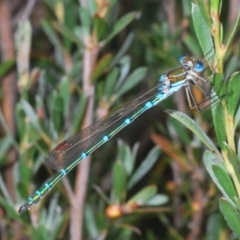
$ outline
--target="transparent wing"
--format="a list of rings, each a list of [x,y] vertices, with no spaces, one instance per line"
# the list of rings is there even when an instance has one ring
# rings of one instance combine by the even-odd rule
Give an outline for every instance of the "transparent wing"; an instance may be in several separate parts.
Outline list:
[[[51,151],[46,159],[46,163],[50,168],[58,170],[64,168],[71,163],[81,156],[81,154],[87,151],[96,145],[100,141],[102,140],[103,136],[107,135],[113,132],[112,136],[122,129],[116,130],[121,123],[127,118],[131,116],[136,112],[140,111],[146,102],[150,101],[156,97],[160,93],[160,89],[163,83],[160,83],[155,86],[139,94],[133,99],[131,100],[118,110],[105,118],[99,120],[90,126],[69,138],[61,143]],[[169,90],[169,94],[162,95],[162,99],[158,99],[160,101],[164,99],[169,95],[173,93]]]

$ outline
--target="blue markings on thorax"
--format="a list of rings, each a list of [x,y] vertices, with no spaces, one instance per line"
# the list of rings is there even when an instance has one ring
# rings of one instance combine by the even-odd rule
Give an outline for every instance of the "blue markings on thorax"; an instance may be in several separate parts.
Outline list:
[[[166,77],[168,76],[165,74],[160,77],[159,82],[164,82]]]

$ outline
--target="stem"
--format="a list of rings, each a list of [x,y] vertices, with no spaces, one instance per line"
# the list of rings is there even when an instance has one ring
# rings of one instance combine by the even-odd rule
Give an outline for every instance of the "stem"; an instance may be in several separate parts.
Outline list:
[[[219,15],[217,11],[212,10],[211,13],[212,20],[213,22],[212,31],[212,35],[214,39],[215,46],[216,52],[216,57],[217,57],[216,61],[217,63],[216,72],[221,73],[223,72],[223,58],[225,54],[225,51],[222,51],[221,40],[221,34],[220,30],[221,28],[221,24],[219,20]]]
[[[228,113],[228,110],[225,102],[223,102],[224,114],[225,122],[225,126],[226,130],[227,140],[231,150],[235,153],[236,151],[235,147],[234,134],[234,128],[233,124],[235,124],[231,121],[230,121]]]
[[[16,73],[12,70],[2,78],[1,84],[2,90],[2,110],[4,118],[10,133],[13,136],[15,136],[16,129],[15,128],[15,110],[17,91],[16,84],[17,86],[16,79]],[[12,30],[11,24],[10,7],[8,0],[2,0],[0,3],[0,23],[1,21],[0,28],[0,49],[2,56],[3,62],[10,59],[14,59],[14,46]],[[10,195],[14,202],[16,199],[15,188],[13,170],[13,165],[17,159],[17,153],[15,149],[11,147],[8,152],[5,171],[4,170],[4,174],[6,186]]]
[[[72,202],[71,214],[70,225],[70,236],[72,240],[78,240],[83,238],[83,222],[84,206],[88,181],[89,172],[90,166],[90,157],[88,157],[78,165],[77,170],[75,190],[75,196]],[[94,94],[95,90],[94,86],[91,82],[91,75],[94,66],[96,62],[99,50],[99,46],[94,44],[94,36],[91,36],[89,39],[85,38],[84,45],[87,46],[84,50],[83,57],[83,92],[87,95],[88,101],[86,108],[86,111],[83,123],[83,129],[87,127],[92,124],[93,115],[94,107]]]

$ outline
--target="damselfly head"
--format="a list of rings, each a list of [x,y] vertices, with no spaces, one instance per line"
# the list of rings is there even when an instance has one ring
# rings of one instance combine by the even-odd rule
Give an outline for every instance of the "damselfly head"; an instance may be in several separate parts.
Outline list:
[[[187,56],[183,56],[180,58],[180,62],[183,67],[187,69],[185,70],[192,70],[196,72],[196,73],[200,73],[204,70],[204,66],[202,62],[203,61],[196,60],[195,58]]]

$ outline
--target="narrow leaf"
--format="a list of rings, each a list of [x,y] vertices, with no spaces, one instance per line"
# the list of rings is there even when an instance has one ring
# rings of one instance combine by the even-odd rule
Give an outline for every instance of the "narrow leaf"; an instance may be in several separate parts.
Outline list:
[[[117,94],[117,98],[118,98],[131,89],[136,85],[145,77],[147,70],[147,68],[145,67],[141,67],[137,69],[125,80],[125,81],[123,85],[121,87]]]
[[[239,105],[239,103],[240,95],[238,90],[240,89],[240,72],[237,72],[232,75],[230,80],[229,83],[229,90],[228,90],[231,94],[228,99],[228,109],[229,115],[233,118],[236,112],[237,108]]]
[[[223,164],[222,163],[220,159],[218,159],[216,155],[209,151],[206,151],[204,154],[204,163],[207,170],[212,179],[215,183],[224,196],[231,202],[234,204],[234,203],[230,197],[230,196],[234,196],[234,190],[230,190],[229,192],[224,191],[226,190],[226,185],[222,186],[222,179],[220,179],[219,175],[219,173],[224,172],[226,173],[221,173],[224,175],[223,179],[228,179],[227,182],[231,181],[231,178],[229,181],[229,176],[225,176],[228,175]],[[214,173],[213,168],[216,169]],[[216,167],[217,165],[218,167],[218,169]],[[219,169],[220,167],[221,169],[220,171]],[[231,183],[228,184],[231,185]],[[217,171],[217,176],[216,174]],[[220,180],[220,183],[219,181]]]
[[[192,3],[192,13],[193,23],[197,37],[204,54],[206,57],[209,64],[210,66],[210,61],[215,54],[214,48],[213,47],[213,43],[209,26],[208,25],[204,18],[204,17],[200,9],[196,4]]]
[[[89,12],[87,8],[87,7],[82,6],[82,8],[81,6],[79,11],[80,17],[80,19],[82,24],[81,24],[83,31],[85,37],[90,35],[90,31],[91,19]]]
[[[110,99],[113,93],[114,85],[116,84],[117,78],[119,74],[119,72],[118,68],[114,67],[108,75],[106,79],[105,94],[107,97],[107,101],[109,104],[110,100]]]
[[[128,189],[131,189],[138,181],[142,179],[142,177],[146,175],[146,174],[153,166],[156,162],[159,156],[160,152],[160,150],[158,146],[157,146],[153,148],[148,155],[144,160],[139,167],[132,176],[129,181],[128,185]]]
[[[217,165],[212,165],[212,169],[215,176],[217,180],[221,186],[224,191],[223,193],[224,195],[227,194],[227,197],[231,199],[232,203],[236,202],[235,201],[235,198],[237,198],[237,195],[234,186],[230,177],[226,171],[226,170],[221,167],[220,167]]]
[[[211,19],[210,21],[208,10],[209,10],[208,8],[208,4],[207,4],[202,0],[197,0],[199,7],[203,17],[209,28],[211,28]]]
[[[0,64],[0,78],[1,78],[10,71],[13,67],[15,63],[15,59],[10,59]]]
[[[181,122],[193,132],[197,135],[208,148],[212,151],[219,154],[220,155],[219,151],[218,150],[214,144],[200,127],[198,124],[186,115],[183,113],[177,111],[169,110],[164,111],[166,112],[176,119]]]
[[[223,215],[229,226],[239,239],[240,239],[240,229],[239,225],[240,221],[240,217],[239,213],[227,199],[221,198],[219,201],[219,203],[220,209],[223,214]]]
[[[107,25],[106,21],[102,18],[100,16],[96,15],[95,17],[94,15],[93,24],[94,31],[95,31],[97,36],[97,40],[99,41],[105,36],[107,29]]]
[[[109,65],[112,60],[113,57],[112,54],[105,54],[97,63],[91,75],[91,79],[92,83],[94,81],[103,74],[106,69]]]
[[[127,55],[123,57],[119,60],[118,65],[120,65],[120,75],[117,81],[117,83],[114,88],[114,89],[117,93],[119,89],[122,84],[122,83],[127,76],[130,70],[131,64],[131,58]]]
[[[156,195],[152,198],[148,200],[145,204],[147,206],[157,206],[162,205],[168,202],[169,199],[168,196],[162,194],[158,194]]]
[[[122,45],[120,49],[112,61],[110,65],[110,69],[111,68],[116,65],[121,58],[127,51],[131,45],[134,39],[135,35],[135,34],[131,32],[131,34],[130,32],[126,39]]]
[[[35,129],[39,132],[41,132],[41,128],[40,128],[38,120],[38,116],[37,114],[32,107],[27,101],[23,100],[21,101],[21,105],[26,115],[30,120]]]
[[[235,34],[237,33],[235,32],[239,29],[240,17],[240,12],[239,10],[238,16],[236,22],[234,26],[231,34],[226,45],[226,49],[228,49],[233,39]]]
[[[70,97],[70,82],[68,78],[69,77],[63,76],[61,80],[59,88],[60,88],[59,90],[59,94],[61,98],[63,101],[63,108],[64,116],[67,117],[69,113],[70,99],[71,95]]]
[[[144,188],[131,198],[128,202],[128,204],[135,203],[139,205],[145,205],[147,201],[154,197],[156,195],[157,191],[157,187],[154,185],[150,185],[152,186],[148,186]]]
[[[237,156],[235,152],[235,150],[234,152],[232,148],[231,150],[231,147],[226,143],[224,143],[225,147],[226,152],[227,150],[228,157],[230,161],[231,167],[232,168],[231,172],[234,172],[231,174],[235,174],[236,178],[237,177],[239,183],[240,181],[239,168]]]
[[[123,201],[125,196],[126,178],[126,174],[123,166],[121,162],[119,161],[118,161],[114,164],[112,173],[113,183],[113,202],[118,204],[122,202],[122,199]]]
[[[129,13],[125,15],[117,21],[114,25],[113,29],[111,33],[103,42],[103,44],[105,44],[109,41],[120,32],[131,22],[136,18],[140,17],[138,12],[132,12],[130,13]]]
[[[135,159],[133,159],[133,156],[132,156],[130,147],[125,143],[121,140],[118,140],[118,151],[117,160],[121,161],[123,165],[127,175],[129,175],[133,166]]]
[[[224,111],[224,110],[222,105],[221,103],[219,104],[213,104],[212,109],[213,120],[216,134],[217,135],[218,143],[221,147],[222,148],[224,149],[224,143],[226,140],[225,120]]]

